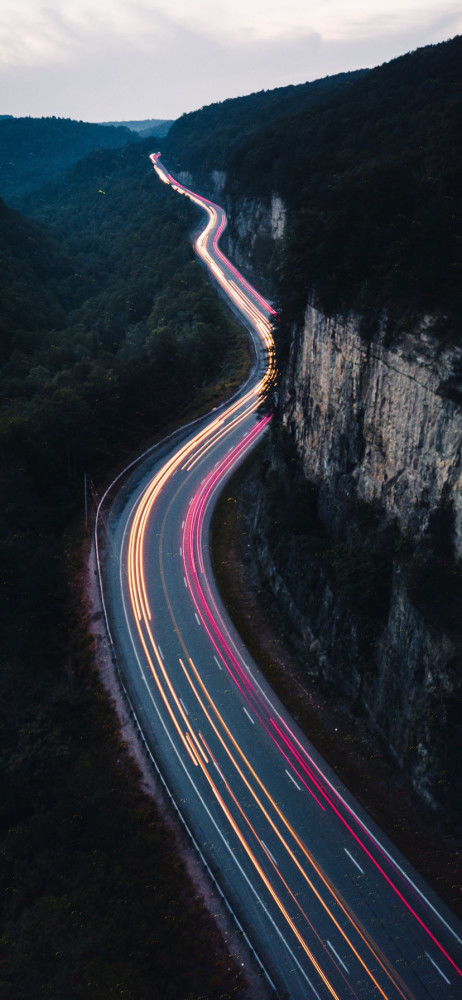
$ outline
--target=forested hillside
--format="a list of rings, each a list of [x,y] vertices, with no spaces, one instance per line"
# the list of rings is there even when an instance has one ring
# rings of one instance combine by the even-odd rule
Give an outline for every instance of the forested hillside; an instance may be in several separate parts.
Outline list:
[[[6,362],[13,350],[33,351],[40,343],[42,331],[63,324],[66,312],[72,305],[73,296],[71,263],[62,252],[57,240],[49,231],[23,217],[0,200],[0,290],[1,300],[0,323],[0,363]]]
[[[278,192],[289,207],[291,223],[283,276],[284,299],[287,318],[306,304],[307,287],[311,287],[322,307],[330,311],[355,309],[361,312],[438,310],[451,316],[446,329],[457,329],[462,318],[461,267],[462,211],[462,37],[438,46],[430,46],[378,68],[316,108],[279,121],[260,131],[233,151],[229,166],[229,189],[237,196]]]
[[[282,116],[300,112],[304,114],[328,97],[348,89],[352,81],[368,71],[357,71],[328,77],[312,82],[263,91],[209,105],[199,110],[184,115],[172,124],[164,149],[170,157],[189,169],[200,173],[212,169],[230,169],[230,153],[246,138],[252,143],[252,135],[265,124],[272,129],[275,121]],[[271,162],[265,165],[265,173],[271,170]]]
[[[2,593],[0,699],[2,901],[0,997],[10,1000],[131,997],[135,1000],[235,995],[241,991],[240,973],[224,950],[213,922],[194,893],[172,840],[152,803],[138,789],[134,767],[119,740],[117,723],[95,676],[93,656],[78,600],[79,549],[83,524],[83,474],[100,490],[108,474],[160,433],[170,419],[179,423],[188,406],[209,406],[224,393],[245,359],[238,335],[194,258],[186,236],[197,217],[190,206],[156,181],[144,144],[134,144],[116,152],[99,152],[82,161],[60,182],[31,197],[30,206],[41,218],[33,222],[3,205],[0,214],[0,337],[0,577]]]
[[[288,631],[298,642],[301,678],[364,718],[427,806],[454,826],[461,823],[460,771],[453,765],[459,754],[462,694],[461,589],[462,531],[461,479],[462,373],[462,37],[420,49],[353,79],[309,107],[278,116],[230,144],[222,193],[230,213],[232,246],[241,264],[264,274],[279,311],[278,337],[280,376],[276,407],[256,498],[249,514],[253,561],[260,566],[262,582],[274,591]],[[188,133],[188,122],[180,119],[175,126],[175,142]],[[210,171],[224,162],[216,152],[203,182],[214,185]],[[192,169],[195,159],[185,145],[181,166]],[[216,122],[215,145],[226,135],[226,122]]]
[[[93,150],[100,148],[118,148],[137,138],[125,127],[110,128],[101,125],[54,117],[46,118],[18,118],[8,117],[0,120],[0,197],[9,202],[26,191],[35,190]]]
[[[223,194],[236,206],[245,198],[267,199],[276,192],[289,210],[279,295],[286,323],[301,315],[309,291],[328,312],[353,309],[377,317],[383,309],[402,316],[420,310],[439,310],[448,317],[442,321],[442,333],[454,333],[462,314],[461,281],[462,205],[461,151],[462,147],[462,37],[457,37],[449,42],[424,48],[368,72],[342,75],[303,85],[225,102],[179,118],[166,140],[165,151],[189,170],[226,169],[227,181]]]

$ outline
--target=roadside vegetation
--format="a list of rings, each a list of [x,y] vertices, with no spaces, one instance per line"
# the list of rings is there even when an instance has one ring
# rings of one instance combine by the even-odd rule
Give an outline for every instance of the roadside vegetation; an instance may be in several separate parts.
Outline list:
[[[0,279],[0,453],[0,580],[2,589],[0,703],[2,897],[0,996],[6,1000],[116,1000],[178,1000],[243,996],[242,976],[186,873],[175,844],[154,803],[139,789],[137,770],[120,740],[116,716],[101,688],[81,600],[84,472],[99,492],[110,472],[162,432],[166,425],[211,404],[240,381],[247,361],[242,335],[221,304],[194,258],[186,237],[197,219],[189,205],[158,184],[147,158],[147,146],[134,143],[117,152],[98,152],[77,164],[62,182],[48,186],[23,205],[27,218],[3,205],[0,214],[0,252],[5,263]]]
[[[416,316],[428,312],[439,317],[434,330],[442,339],[459,338],[462,315],[461,275],[462,204],[461,163],[462,107],[460,97],[462,78],[462,36],[446,42],[425,47],[371,70],[335,76],[296,87],[281,88],[213,105],[177,119],[165,141],[165,150],[189,169],[223,169],[226,174],[224,193],[233,199],[268,198],[275,192],[283,199],[289,213],[283,255],[280,266],[278,296],[282,307],[281,340],[288,343],[292,321],[299,319],[310,295],[326,313],[355,311],[364,317],[363,332],[366,339],[387,318],[390,332],[411,328]],[[254,266],[265,268],[265,258]]]

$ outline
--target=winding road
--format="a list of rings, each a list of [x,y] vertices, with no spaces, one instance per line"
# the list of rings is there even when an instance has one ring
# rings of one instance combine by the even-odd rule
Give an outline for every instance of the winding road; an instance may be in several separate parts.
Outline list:
[[[125,689],[148,748],[204,861],[256,956],[269,990],[291,1000],[360,1000],[462,997],[462,931],[455,918],[367,816],[294,723],[253,662],[223,607],[212,572],[208,535],[214,505],[227,480],[263,435],[271,418],[260,405],[275,376],[271,305],[252,288],[220,250],[219,239],[227,223],[223,209],[177,182],[154,153],[150,158],[159,179],[193,201],[206,216],[206,226],[195,241],[195,251],[245,324],[254,345],[255,361],[251,375],[235,397],[207,416],[178,431],[137,463],[110,506],[106,495],[98,511],[96,538],[107,627]]]

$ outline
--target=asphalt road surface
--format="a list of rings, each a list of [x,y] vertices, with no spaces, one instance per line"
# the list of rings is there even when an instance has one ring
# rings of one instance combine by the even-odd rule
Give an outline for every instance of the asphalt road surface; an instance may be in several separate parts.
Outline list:
[[[230,475],[264,434],[271,417],[260,404],[274,377],[272,309],[223,255],[218,242],[227,220],[223,209],[176,182],[154,153],[151,159],[159,179],[194,201],[207,221],[195,244],[196,252],[249,331],[255,350],[255,364],[249,379],[231,401],[172,436],[136,466],[99,526],[103,592],[108,625],[123,681],[146,742],[206,862],[262,964],[264,974],[278,996],[297,999],[339,1000],[385,998],[454,1000],[462,997],[462,930],[455,918],[363,811],[298,728],[266,682],[235,631],[222,604],[211,569],[208,534],[214,504]]]

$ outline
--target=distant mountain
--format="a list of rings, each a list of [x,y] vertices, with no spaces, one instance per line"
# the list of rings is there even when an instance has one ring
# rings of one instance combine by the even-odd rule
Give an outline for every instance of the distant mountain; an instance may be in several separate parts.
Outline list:
[[[174,120],[147,119],[138,121],[104,122],[99,124],[106,126],[125,127],[137,133],[143,138],[155,135],[161,137],[166,136],[174,122]]]
[[[30,117],[16,118],[8,116],[0,119],[0,196],[12,203],[18,196],[36,189],[57,176],[84,156],[96,149],[103,148],[117,148],[136,140],[133,132],[124,127],[108,127],[84,122],[52,117],[34,118]]]

